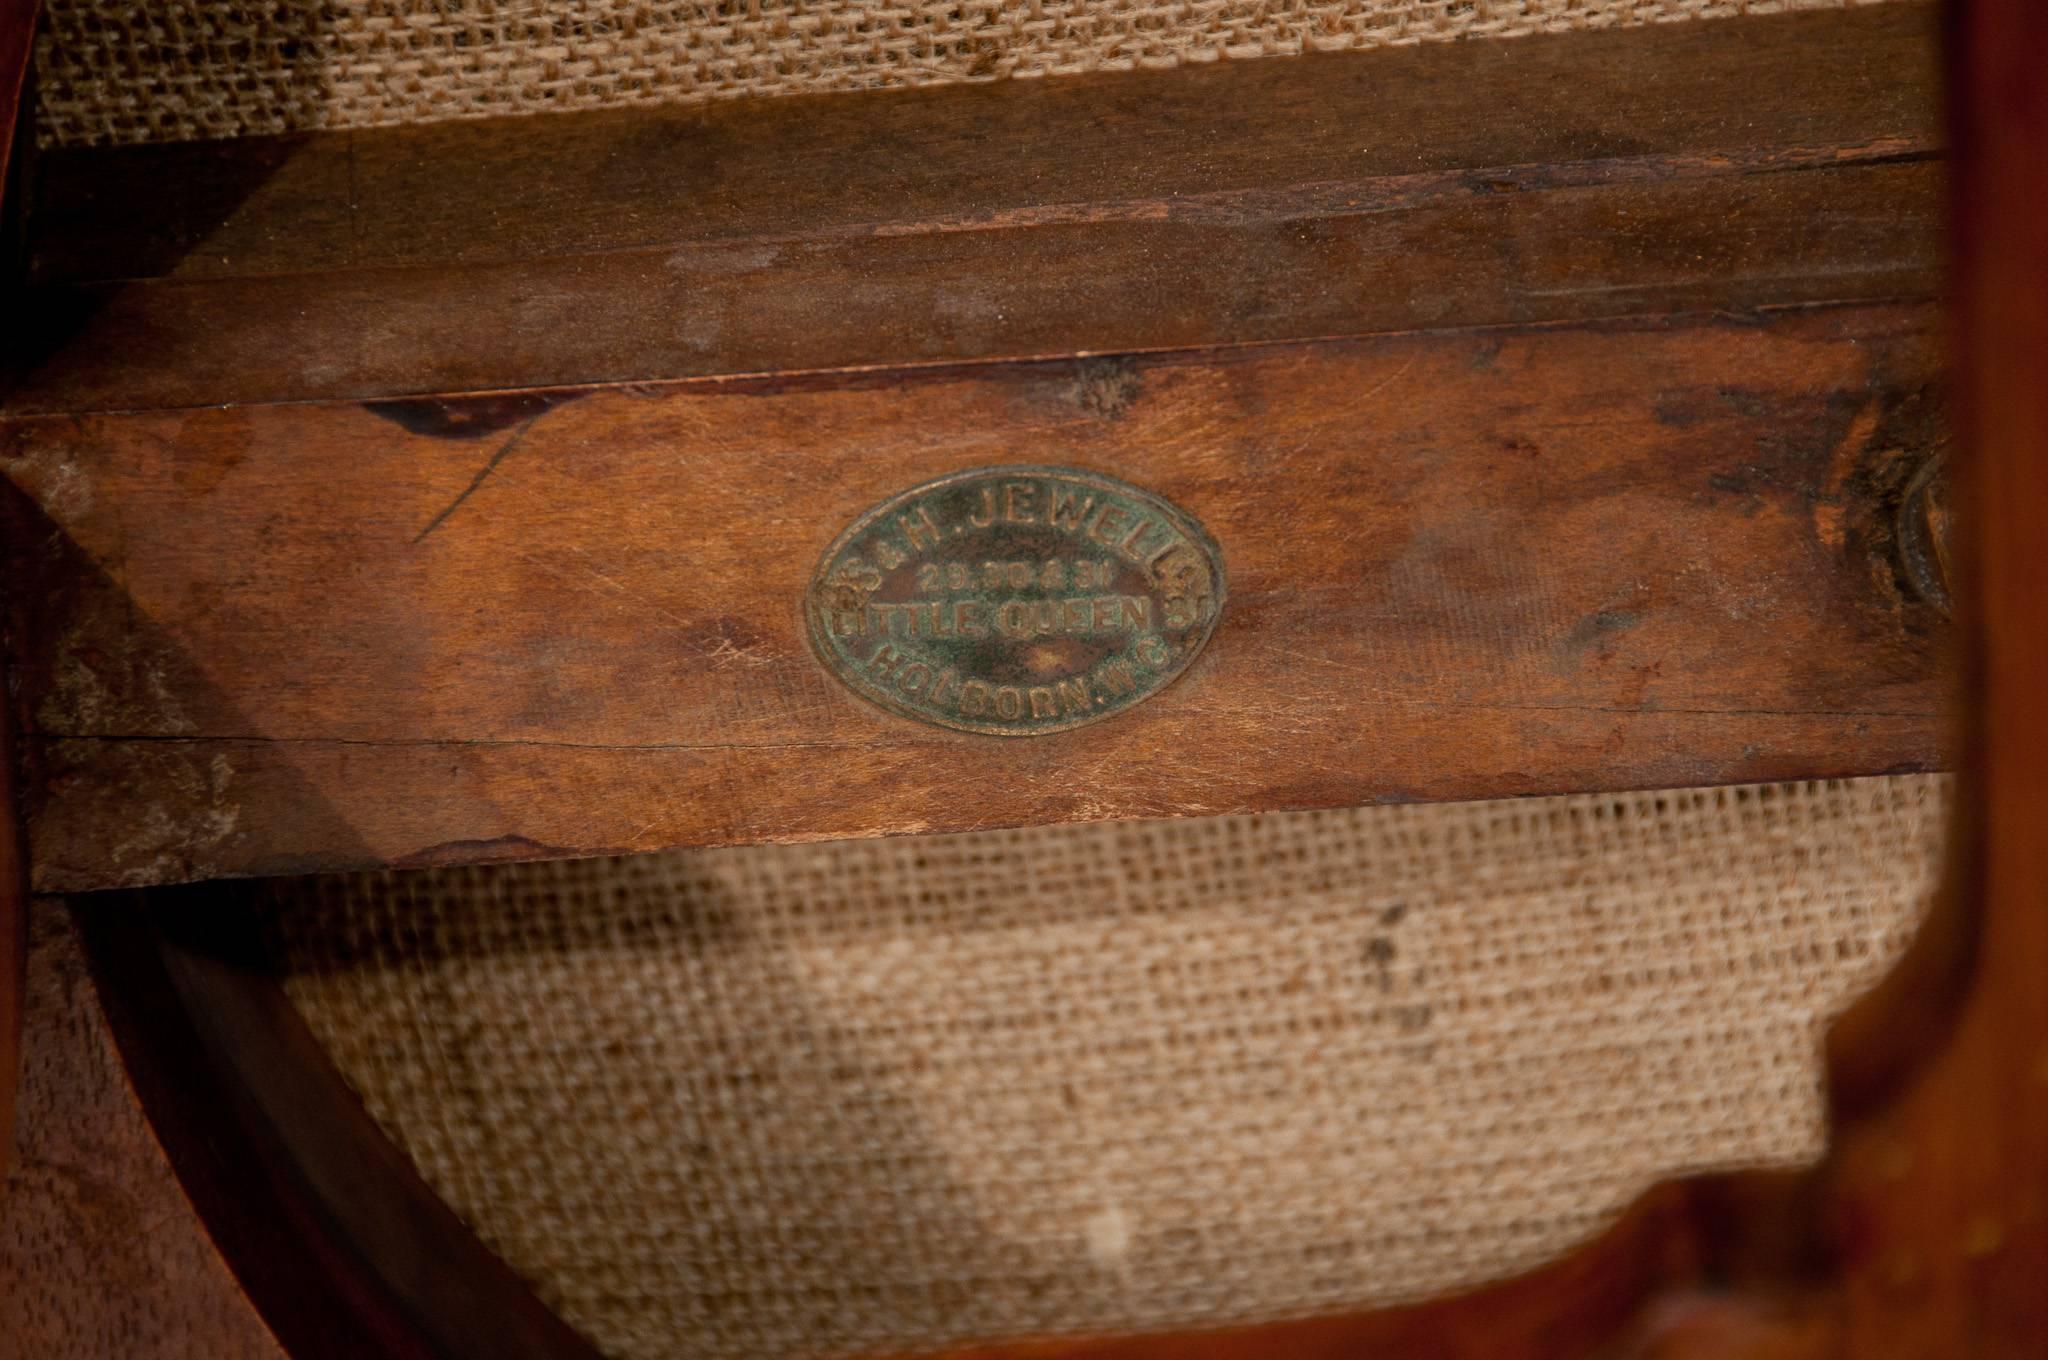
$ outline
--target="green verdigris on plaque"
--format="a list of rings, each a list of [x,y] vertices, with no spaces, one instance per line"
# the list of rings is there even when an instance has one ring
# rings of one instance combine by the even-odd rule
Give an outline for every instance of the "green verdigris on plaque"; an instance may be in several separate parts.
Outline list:
[[[1163,689],[1193,661],[1216,626],[1226,595],[1221,551],[1195,518],[1158,496],[1100,473],[1062,467],[1004,466],[958,472],[908,489],[861,514],[825,551],[808,592],[806,613],[811,644],[826,667],[859,695],[898,715],[965,731],[1004,736],[1038,736],[1114,716]]]

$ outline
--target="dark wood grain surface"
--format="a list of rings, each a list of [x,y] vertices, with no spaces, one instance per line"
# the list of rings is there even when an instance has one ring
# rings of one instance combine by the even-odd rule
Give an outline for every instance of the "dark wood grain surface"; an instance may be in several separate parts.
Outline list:
[[[39,198],[34,279],[4,409],[43,412],[396,395],[1249,343],[1415,329],[1932,295],[1937,283],[1939,174],[1928,10],[1893,4],[1854,11],[1417,48],[991,86],[491,121],[183,147],[72,151],[53,156]]]
[[[244,276],[334,269],[478,264],[696,242],[1126,220],[1236,221],[1275,201],[1387,211],[1444,189],[1505,193],[1585,178],[1630,179],[1901,156],[1934,149],[1938,99],[1930,6],[1897,3],[1851,11],[1463,43],[1016,82],[457,122],[275,139],[52,152],[35,271],[43,282]],[[163,203],[154,216],[117,212],[147,193]]]
[[[29,821],[38,883],[50,890],[350,865],[800,838],[1923,769],[1941,764],[1948,679],[1943,618],[1903,580],[1890,540],[1899,487],[1942,440],[1930,311],[1899,306],[1415,336],[1148,358],[370,405],[317,404],[34,419],[10,427],[4,451],[21,694],[33,734]],[[827,676],[802,639],[802,598],[821,551],[859,512],[898,490],[957,468],[1025,461],[1101,469],[1163,495],[1208,526],[1228,567],[1229,606],[1206,652],[1175,684],[1115,722],[1023,742],[951,733],[880,712]]]
[[[0,1172],[7,1168],[15,1107],[25,980],[27,864],[24,822],[19,804],[15,750],[15,714],[11,711],[0,712]],[[37,0],[0,0],[0,307],[10,307],[16,296],[12,252],[18,242],[13,226],[19,214],[13,156],[16,141],[26,142],[33,119],[22,117],[38,5]],[[4,660],[0,660],[0,680],[5,678]]]
[[[29,335],[43,337],[27,380],[0,399],[14,413],[383,397],[726,374],[786,373],[1114,351],[1151,351],[1320,337],[1696,311],[1749,313],[1802,303],[1930,297],[1937,287],[1939,168],[1911,160],[1492,193],[1457,189],[1396,210],[1324,211],[1293,203],[1236,220],[1141,220],[901,232],[795,243],[715,243],[415,269],[380,268],[34,291]]]

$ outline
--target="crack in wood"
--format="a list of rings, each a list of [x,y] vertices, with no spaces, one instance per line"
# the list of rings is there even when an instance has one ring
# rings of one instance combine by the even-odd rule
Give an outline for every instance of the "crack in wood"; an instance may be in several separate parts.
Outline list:
[[[447,520],[491,475],[500,464],[517,448],[538,421],[542,412],[530,417],[494,452],[465,488],[410,541],[415,547]]]

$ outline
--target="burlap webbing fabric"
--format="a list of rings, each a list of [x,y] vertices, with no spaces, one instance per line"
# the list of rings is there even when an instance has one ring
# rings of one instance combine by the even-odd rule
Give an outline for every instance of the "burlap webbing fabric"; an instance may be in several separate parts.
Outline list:
[[[1939,776],[1111,825],[299,881],[277,886],[276,945],[291,967],[289,992],[374,1113],[450,1203],[571,1322],[616,1357],[825,1355],[1007,1336],[1235,1322],[1410,1299],[1532,1267],[1591,1234],[1655,1178],[1689,1170],[1807,1162],[1823,1145],[1818,1038],[1824,1019],[1878,977],[1907,941],[1934,884],[1948,792]]]
[[[47,0],[48,22],[38,53],[45,138],[60,144],[179,140],[581,108],[890,87],[1147,67],[1471,37],[1496,37],[1695,18],[1839,7],[1852,0],[591,0],[560,4],[442,0]]]

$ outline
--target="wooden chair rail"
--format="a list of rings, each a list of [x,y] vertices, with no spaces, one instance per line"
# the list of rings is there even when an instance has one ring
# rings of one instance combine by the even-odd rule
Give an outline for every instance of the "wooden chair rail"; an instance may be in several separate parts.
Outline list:
[[[208,144],[51,152],[38,196],[29,306],[0,410],[15,415],[284,401],[330,401],[1212,347],[1354,335],[1929,296],[1939,268],[1938,118],[1928,9],[1914,3],[1722,25],[1693,24],[985,86],[511,119]]]
[[[1900,771],[1947,765],[1948,624],[1898,537],[1900,499],[1944,443],[1936,291],[1941,177],[1924,9],[1912,5],[1487,45],[1449,45],[1124,78],[798,101],[771,109],[578,115],[237,145],[67,153],[52,158],[35,222],[31,341],[0,415],[0,466],[34,881],[45,892],[391,864]],[[820,553],[862,510],[909,486],[964,467],[1063,462],[1124,477],[1192,512],[1221,542],[1229,600],[1207,651],[1169,688],[1115,722],[997,744],[888,715],[829,678],[803,638],[803,598]]]

